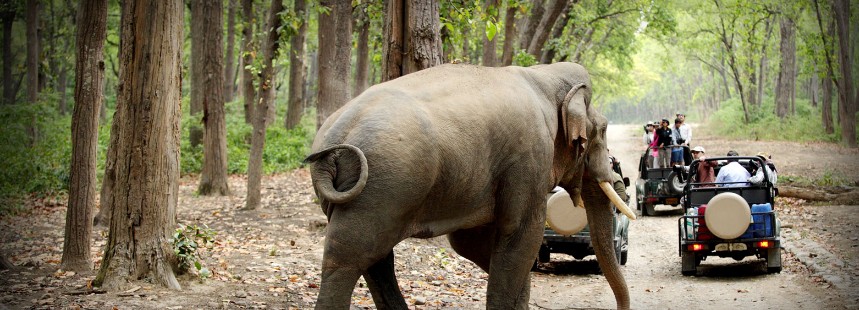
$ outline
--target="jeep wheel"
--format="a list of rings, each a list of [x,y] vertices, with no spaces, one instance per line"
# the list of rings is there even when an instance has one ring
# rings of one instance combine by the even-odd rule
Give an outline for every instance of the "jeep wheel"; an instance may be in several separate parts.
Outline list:
[[[767,250],[767,257],[766,261],[767,267],[767,273],[781,273],[782,267],[781,250],[779,246],[775,248],[771,248]]]
[[[675,194],[682,194],[685,186],[687,182],[681,182],[680,174],[675,171],[670,173],[667,179],[668,188],[670,193]]]
[[[690,252],[682,252],[682,264],[681,268],[682,268],[681,272],[683,276],[692,276],[696,275],[698,262],[696,258],[694,253]]]

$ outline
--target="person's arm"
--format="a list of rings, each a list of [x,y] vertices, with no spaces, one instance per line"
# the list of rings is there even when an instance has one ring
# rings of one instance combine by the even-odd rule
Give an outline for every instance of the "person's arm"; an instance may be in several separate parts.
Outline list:
[[[686,145],[687,145],[691,146],[692,136],[692,131],[691,126],[687,124],[686,127],[686,132],[684,136],[685,136],[686,141]]]
[[[764,179],[763,168],[758,168],[756,171],[755,175],[750,177],[748,181],[754,185],[761,185]]]
[[[613,186],[615,191],[620,197],[623,201],[628,203],[629,199],[629,197],[626,192],[626,188],[622,180],[618,181],[614,181]]]

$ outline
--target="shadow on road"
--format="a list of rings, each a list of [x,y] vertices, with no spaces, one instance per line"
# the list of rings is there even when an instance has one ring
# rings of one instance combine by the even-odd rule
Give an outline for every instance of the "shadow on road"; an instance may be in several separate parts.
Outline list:
[[[586,259],[584,260],[557,260],[546,263],[539,263],[535,272],[547,274],[560,275],[597,275],[602,273],[595,259]],[[565,259],[573,259],[572,257],[563,255]],[[560,254],[553,254],[553,259],[557,259],[555,256]]]

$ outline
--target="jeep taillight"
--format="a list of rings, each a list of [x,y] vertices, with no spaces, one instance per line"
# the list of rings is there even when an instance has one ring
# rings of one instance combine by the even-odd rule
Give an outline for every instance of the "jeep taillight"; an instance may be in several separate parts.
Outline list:
[[[704,245],[702,244],[691,244],[687,246],[690,251],[700,251],[704,250]]]
[[[765,241],[760,241],[757,243],[757,247],[762,248],[769,248],[771,245],[770,241],[764,240]]]

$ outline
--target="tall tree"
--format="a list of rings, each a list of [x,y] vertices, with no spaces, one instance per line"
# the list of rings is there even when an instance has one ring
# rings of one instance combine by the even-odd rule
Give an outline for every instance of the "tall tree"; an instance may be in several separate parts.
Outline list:
[[[72,155],[68,201],[62,259],[62,270],[84,271],[93,269],[90,251],[93,211],[96,195],[96,161],[97,157],[99,108],[103,104],[104,82],[104,43],[106,38],[107,8],[107,0],[82,0],[78,11],[75,98],[72,121]]]
[[[536,0],[531,2],[530,14],[523,18],[524,27],[520,30],[521,32],[519,36],[520,40],[520,50],[527,51],[542,19],[545,11],[544,2],[547,0]]]
[[[319,64],[319,83],[317,101],[317,128],[319,128],[330,115],[351,98],[349,94],[349,84],[351,52],[351,16],[351,0],[323,0],[320,5],[328,9],[328,13],[319,12],[319,28],[318,32],[319,52],[318,60]]]
[[[518,2],[506,0],[507,8],[505,13],[504,28],[504,40],[502,50],[501,66],[508,66],[512,64],[513,46],[516,39],[516,30],[515,26],[516,22],[516,13],[519,8]]]
[[[495,30],[486,29],[481,36],[483,40],[483,49],[482,62],[483,66],[493,67],[498,65],[497,64],[496,40],[498,36],[496,35],[497,29],[493,28]],[[483,10],[486,17],[486,21],[484,24],[486,28],[496,27],[499,7],[499,0],[488,0],[484,3]]]
[[[403,75],[441,64],[442,60],[441,41],[440,36],[439,5],[438,1],[422,0],[409,1],[397,0],[390,0],[387,5],[385,13],[383,53],[382,62],[382,81],[391,80]]]
[[[543,46],[548,39],[552,29],[561,14],[565,9],[566,6],[570,5],[570,0],[552,0],[552,3],[547,12],[542,17],[538,25],[536,26],[534,35],[527,48],[527,52],[536,58],[539,59],[542,53]]]
[[[192,108],[196,103],[202,108],[205,131],[203,139],[204,149],[204,158],[198,190],[200,195],[230,195],[227,179],[227,150],[225,117],[223,92],[224,88],[223,45],[223,35],[221,31],[210,31],[222,27],[223,6],[222,1],[194,0],[191,11],[192,39],[192,68],[197,68],[192,71],[192,94]],[[197,97],[194,97],[195,88]]]
[[[357,28],[358,35],[357,50],[357,58],[355,72],[355,81],[352,96],[357,96],[367,88],[369,87],[369,67],[370,63],[369,54],[370,43],[369,45],[370,22],[368,10],[369,10],[369,2],[364,2],[355,8],[355,25]]]
[[[824,79],[821,80],[822,86],[822,104],[821,110],[824,129],[827,134],[834,134],[834,126],[832,106],[833,91],[832,86],[832,76],[830,71],[827,71]]]
[[[832,6],[833,16],[835,20],[838,39],[838,54],[840,73],[840,82],[836,84],[839,95],[839,108],[842,142],[850,147],[857,148],[856,135],[856,107],[859,103],[853,94],[854,88],[852,73],[853,68],[852,65],[853,58],[851,54],[850,37],[850,2],[847,0],[832,0]]]
[[[255,100],[256,94],[254,88],[252,71],[248,66],[253,63],[255,50],[253,35],[254,16],[253,11],[253,0],[242,0],[243,23],[242,56],[242,80],[241,85],[244,103],[245,123],[252,123],[254,113],[253,109],[255,105]]]
[[[6,104],[14,104],[16,95],[17,88],[12,77],[12,72],[14,56],[11,50],[12,46],[12,33],[13,25],[16,13],[14,3],[10,1],[5,1],[0,4],[0,21],[2,21],[2,42],[0,42],[0,53],[3,61],[2,72],[2,76],[3,94],[2,101]]]
[[[295,128],[300,122],[301,118],[304,113],[306,99],[305,96],[305,89],[306,79],[305,77],[306,67],[304,59],[305,53],[305,43],[307,28],[308,15],[306,11],[306,0],[295,0],[294,5],[295,14],[302,20],[296,32],[290,39],[290,63],[288,108],[285,123],[285,128],[290,129]]]
[[[780,50],[781,58],[780,69],[775,90],[776,115],[783,119],[790,114],[790,109],[795,99],[796,61],[795,26],[791,17],[783,16],[780,22],[780,33],[781,37]]]
[[[223,95],[225,103],[233,100],[233,91],[235,87],[234,81],[235,71],[235,58],[234,54],[235,48],[235,26],[236,4],[236,0],[229,0],[227,15],[227,39],[226,37],[227,44],[224,69],[224,91]]]
[[[278,15],[283,9],[282,0],[272,0],[266,28],[266,34],[261,48],[263,55],[263,66],[259,83],[260,100],[254,108],[253,132],[251,139],[251,147],[248,166],[248,174],[247,197],[245,209],[250,210],[255,209],[260,205],[261,197],[262,158],[265,140],[267,120],[274,96],[274,72],[273,61],[278,57],[279,39],[278,29],[282,26],[282,20]]]
[[[110,135],[119,137],[116,146],[116,168],[111,205],[115,209],[110,219],[110,229],[102,263],[93,285],[119,290],[131,281],[147,277],[169,288],[181,288],[173,272],[175,257],[170,240],[174,227],[178,193],[181,83],[181,60],[183,36],[183,8],[181,0],[142,0],[121,2],[120,89],[117,97],[118,109],[114,121],[116,125]]]
[[[34,103],[38,100],[39,82],[39,41],[40,37],[39,32],[39,4],[38,0],[26,0],[25,14],[26,18],[26,29],[27,45],[26,49],[27,53],[26,59],[27,77],[27,102]]]

